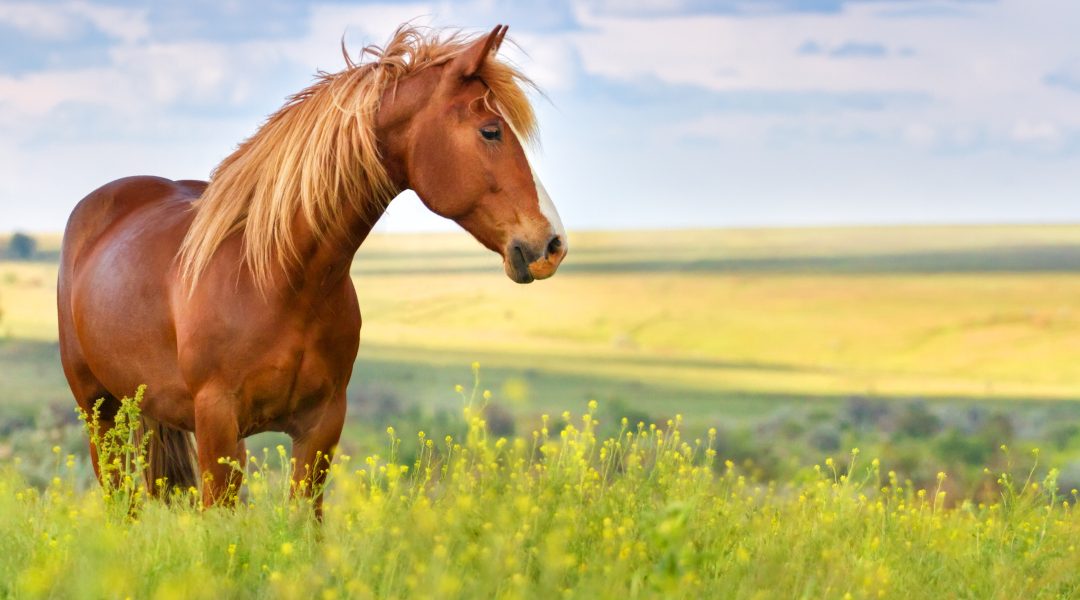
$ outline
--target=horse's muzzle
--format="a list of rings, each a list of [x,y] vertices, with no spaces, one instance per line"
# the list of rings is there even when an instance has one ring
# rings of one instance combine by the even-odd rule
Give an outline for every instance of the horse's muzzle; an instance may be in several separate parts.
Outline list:
[[[529,244],[515,240],[509,246],[505,254],[504,267],[508,276],[517,283],[525,284],[533,281],[550,277],[555,273],[567,253],[567,245],[563,236],[555,235],[548,240],[542,249],[538,249]]]

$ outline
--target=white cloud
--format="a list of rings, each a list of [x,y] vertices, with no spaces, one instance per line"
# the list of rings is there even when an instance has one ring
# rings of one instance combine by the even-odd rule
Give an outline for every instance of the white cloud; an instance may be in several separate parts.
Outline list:
[[[939,133],[936,128],[925,123],[917,122],[907,124],[903,131],[904,140],[913,145],[923,147],[932,147],[939,140]]]
[[[234,107],[251,110],[254,124],[281,104],[286,94],[299,91],[318,70],[335,71],[345,66],[341,51],[342,37],[354,59],[365,44],[382,44],[396,27],[407,20],[424,26],[436,21],[430,4],[346,6],[333,4],[312,6],[306,34],[294,39],[259,39],[236,42],[186,41],[141,41],[147,30],[143,15],[74,1],[48,10],[31,5],[4,8],[26,23],[35,22],[38,31],[58,35],[70,34],[74,15],[80,15],[114,31],[119,41],[108,51],[108,65],[43,70],[21,75],[0,75],[0,128],[12,142],[37,136],[57,109],[71,105],[90,105],[113,114],[124,115],[128,131],[157,128],[164,115],[178,106],[212,108]],[[507,43],[503,53],[522,64],[542,89],[566,89],[571,85],[577,58],[566,40],[548,41],[543,35],[524,33],[514,36],[529,50],[527,55]],[[452,13],[437,15],[443,21],[454,18]],[[271,82],[289,80],[284,88]],[[257,96],[270,88],[268,97]]]
[[[151,126],[175,104],[242,104],[247,98],[248,86],[268,71],[272,63],[253,48],[229,48],[213,44],[193,42],[171,44],[125,45],[112,49],[110,65],[105,66],[41,71],[19,76],[0,76],[0,128],[12,137],[34,137],[58,108],[69,105],[94,106],[106,113],[126,116],[133,127],[142,121]]]
[[[1021,120],[1016,123],[1011,131],[1011,135],[1016,141],[1023,142],[1053,143],[1059,141],[1062,137],[1062,133],[1058,126],[1049,121],[1043,120]]]
[[[111,71],[126,82],[127,91],[138,93],[134,87],[144,91],[138,94],[142,100],[154,105],[167,105],[181,100],[192,102],[210,101],[224,102],[233,97],[237,85],[252,77],[263,74],[259,67],[260,57],[245,46],[231,47],[211,42],[186,42],[180,43],[121,46],[113,50]]]
[[[103,6],[82,1],[77,1],[63,5],[71,14],[79,16],[87,20],[97,29],[110,37],[124,42],[131,43],[144,39],[149,35],[150,29],[145,10]]]
[[[38,37],[56,39],[69,35],[76,25],[69,12],[55,9],[54,7],[24,2],[0,3],[0,23],[4,23],[28,34]]]
[[[78,0],[57,4],[46,4],[26,2],[5,2],[0,5],[0,21],[32,36],[47,39],[62,39],[70,36],[83,26],[88,25],[114,39],[131,42],[144,38],[149,32],[146,11],[104,6]]]
[[[354,55],[362,44],[383,41],[399,23],[427,10],[425,5],[381,6],[330,6],[313,8],[307,35],[297,39],[244,41],[234,43],[202,41],[132,42],[146,34],[137,27],[129,27],[122,11],[73,2],[61,10],[24,11],[43,22],[37,29],[62,34],[71,22],[63,20],[78,13],[105,27],[112,27],[117,35],[128,35],[110,49],[108,65],[44,70],[18,76],[0,75],[0,127],[12,138],[34,136],[57,108],[67,105],[94,105],[115,114],[125,114],[134,129],[141,123],[152,129],[174,106],[246,107],[265,115],[284,102],[284,94],[298,91],[317,70],[338,70],[344,66],[339,43],[344,33],[357,42],[349,46]],[[292,88],[267,99],[252,97],[281,75],[302,73]],[[54,16],[56,22],[44,22]]]
[[[1059,132],[1080,131],[1080,111],[1076,111],[1075,96],[1045,83],[1046,74],[1075,52],[1075,23],[1080,22],[1080,4],[1069,0],[1049,0],[1035,7],[1023,0],[1011,0],[970,6],[971,17],[942,18],[932,13],[907,12],[905,17],[893,16],[898,9],[910,9],[914,3],[895,1],[852,4],[837,14],[791,13],[749,18],[726,15],[668,16],[648,19],[592,13],[585,7],[578,10],[585,29],[573,37],[587,73],[625,82],[655,81],[700,87],[718,93],[757,91],[780,93],[824,92],[924,95],[933,101],[925,104],[893,106],[873,114],[851,111],[831,117],[837,127],[858,123],[878,133],[893,135],[915,126],[929,129],[974,128],[988,132],[989,138],[1005,143],[1032,136],[1032,127],[1015,127],[1037,118],[1044,139],[1049,126]],[[873,58],[839,60],[826,52],[798,52],[808,39],[819,48],[842,48],[856,38],[865,44],[875,44],[884,49],[908,48],[905,52],[886,51]],[[795,114],[751,121],[771,127],[777,123],[805,122],[805,115]],[[923,133],[896,135],[921,147],[931,139]],[[717,113],[714,120],[734,119],[746,122],[746,115]],[[937,135],[931,137],[943,143],[949,136]]]
[[[80,102],[94,104],[105,104],[123,99],[117,95],[124,82],[117,72],[111,69],[90,68],[71,71],[44,71],[20,77],[0,76],[0,104],[4,107],[0,119],[0,125],[15,128],[24,128],[34,125],[33,120],[45,116],[64,102]]]

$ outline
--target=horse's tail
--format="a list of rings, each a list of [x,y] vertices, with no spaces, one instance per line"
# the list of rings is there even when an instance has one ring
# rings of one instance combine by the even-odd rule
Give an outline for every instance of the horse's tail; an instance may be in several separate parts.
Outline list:
[[[147,487],[154,494],[160,494],[167,499],[173,489],[186,490],[193,487],[198,489],[199,483],[196,448],[191,433],[168,426],[145,416],[141,416],[143,432],[150,432],[150,440],[148,446],[148,459],[149,465],[146,471]]]

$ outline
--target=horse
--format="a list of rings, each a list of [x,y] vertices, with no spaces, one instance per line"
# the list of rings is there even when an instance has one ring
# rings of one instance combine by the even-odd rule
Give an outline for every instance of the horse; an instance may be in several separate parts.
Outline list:
[[[346,389],[358,350],[361,316],[350,270],[355,254],[393,198],[410,188],[433,213],[456,222],[482,245],[500,255],[506,275],[517,284],[552,277],[568,250],[566,235],[550,198],[530,165],[524,147],[536,137],[537,122],[525,90],[534,85],[521,71],[496,56],[509,27],[501,25],[479,37],[402,25],[384,46],[365,46],[355,62],[341,43],[346,67],[338,73],[319,73],[314,83],[293,96],[213,170],[208,182],[141,176],[118,179],[90,193],[74,207],[64,232],[57,288],[60,354],[65,375],[78,407],[89,413],[98,404],[102,434],[112,426],[124,392],[148,385],[141,407],[142,427],[150,433],[147,482],[165,481],[165,488],[200,486],[203,506],[232,500],[243,476],[228,463],[245,460],[244,437],[263,431],[283,431],[292,438],[294,491],[320,488],[340,437],[346,414]],[[89,448],[97,477],[103,482],[98,450],[92,437]]]

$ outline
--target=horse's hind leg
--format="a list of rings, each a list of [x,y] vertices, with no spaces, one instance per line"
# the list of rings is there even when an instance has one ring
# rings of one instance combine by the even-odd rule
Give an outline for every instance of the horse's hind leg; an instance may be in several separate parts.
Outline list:
[[[97,434],[99,441],[114,425],[114,420],[121,403],[114,397],[97,378],[89,367],[75,332],[74,321],[70,305],[70,283],[72,276],[67,266],[70,240],[65,234],[64,250],[65,256],[58,281],[58,294],[57,298],[59,335],[59,349],[63,371],[78,407],[90,418],[99,400],[101,400]],[[103,485],[98,448],[93,439],[89,439],[91,462],[96,476]]]
[[[78,406],[87,416],[89,424],[96,406],[99,410],[97,424],[96,437],[99,442],[115,426],[115,417],[121,403],[99,383],[90,376],[77,382],[69,381]],[[104,485],[102,478],[99,450],[94,438],[90,436],[89,445],[91,461],[96,477]],[[119,485],[119,474],[114,474],[112,484]]]

